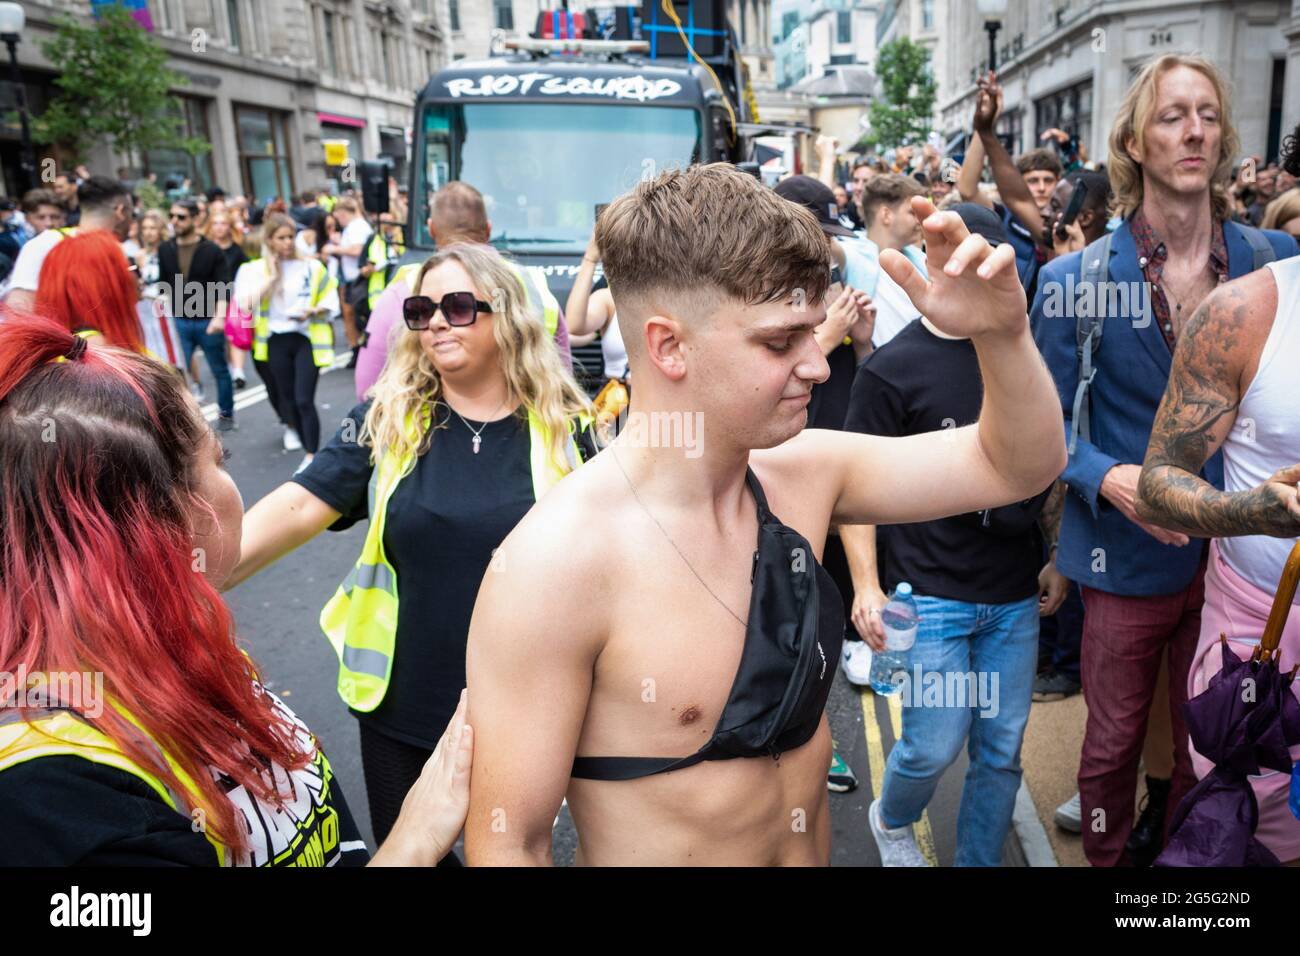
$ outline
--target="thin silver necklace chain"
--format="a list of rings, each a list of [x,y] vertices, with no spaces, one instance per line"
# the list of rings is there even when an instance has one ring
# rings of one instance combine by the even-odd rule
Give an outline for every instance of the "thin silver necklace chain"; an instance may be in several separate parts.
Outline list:
[[[450,410],[460,419],[465,426],[473,435],[472,442],[474,454],[478,454],[480,449],[482,432],[490,422],[490,420],[507,402],[503,399],[501,403],[493,411],[489,416],[489,420],[482,423],[477,431],[448,403],[445,403]]]
[[[640,498],[630,478],[618,456],[616,447],[611,444],[609,449],[620,471],[623,475],[634,498],[642,509],[655,524],[663,535],[698,581],[713,598],[721,606],[744,628],[748,627],[747,621],[742,619],[718,596],[694,567],[663,526]]]

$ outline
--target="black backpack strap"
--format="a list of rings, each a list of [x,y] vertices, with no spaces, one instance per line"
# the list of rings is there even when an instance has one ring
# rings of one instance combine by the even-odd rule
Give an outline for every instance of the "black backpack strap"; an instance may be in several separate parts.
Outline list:
[[[704,758],[702,751],[683,758],[627,757],[575,757],[571,774],[572,778],[600,780],[629,780],[685,768],[700,763]]]
[[[1268,263],[1276,259],[1276,253],[1271,243],[1262,231],[1252,226],[1240,223],[1235,224],[1252,250],[1253,262],[1252,271],[1258,270]]]
[[[1090,298],[1086,293],[1070,304],[1074,308],[1076,320],[1076,353],[1079,365],[1077,386],[1072,408],[1072,423],[1068,452],[1074,454],[1080,435],[1086,441],[1091,441],[1089,391],[1096,374],[1092,359],[1100,343],[1104,329],[1105,315],[1101,304],[1106,300],[1103,292],[1094,288],[1094,293]],[[1106,284],[1109,276],[1109,262],[1113,233],[1108,233],[1086,246],[1082,253],[1081,286]],[[1080,307],[1090,301],[1093,305],[1092,309]]]

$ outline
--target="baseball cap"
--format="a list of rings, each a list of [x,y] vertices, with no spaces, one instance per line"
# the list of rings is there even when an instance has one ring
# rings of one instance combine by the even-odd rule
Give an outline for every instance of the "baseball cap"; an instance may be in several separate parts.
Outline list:
[[[960,202],[950,207],[950,211],[956,212],[971,233],[982,235],[993,248],[1008,242],[1009,238],[1001,219],[991,210],[976,203]]]
[[[853,236],[853,231],[839,223],[840,209],[831,189],[816,179],[805,175],[795,175],[783,179],[774,187],[774,191],[783,198],[803,206],[810,210],[816,218],[824,233],[834,236]]]

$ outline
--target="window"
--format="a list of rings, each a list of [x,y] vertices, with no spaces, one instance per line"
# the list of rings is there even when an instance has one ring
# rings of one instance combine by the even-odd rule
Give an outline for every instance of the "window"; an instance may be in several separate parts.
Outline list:
[[[1086,145],[1090,142],[1091,132],[1092,80],[1090,79],[1039,99],[1035,104],[1036,116],[1036,142],[1047,129],[1058,128],[1078,138],[1080,142]]]
[[[386,87],[395,88],[392,57],[390,55],[391,51],[390,38],[385,34],[378,34],[375,39],[380,59],[383,65],[383,77]]]
[[[785,39],[789,37],[799,25],[800,15],[797,10],[783,12],[781,23],[781,39]]]
[[[852,43],[852,11],[849,10],[837,11],[836,18],[836,42],[841,44]]]
[[[240,13],[238,0],[227,0],[226,5],[228,21],[229,35],[228,45],[230,49],[238,51],[242,48]]]
[[[287,117],[282,113],[258,107],[240,105],[235,107],[237,139],[244,190],[260,203],[276,197],[287,198],[294,190],[288,146]]]
[[[659,168],[699,162],[703,154],[701,118],[693,108],[577,103],[501,103],[432,104],[424,109],[419,180],[410,199],[414,209],[426,209],[429,196],[452,178],[473,183],[483,194],[496,242],[509,235],[512,248],[532,243],[549,252],[580,255],[590,239],[596,207],[635,185],[648,158]],[[431,244],[422,216],[416,216],[419,244]],[[519,144],[545,140],[548,149],[520,152]]]
[[[454,32],[459,32],[461,29],[459,4],[459,0],[449,0],[449,19],[450,29]]]
[[[185,179],[189,179],[196,190],[205,190],[214,184],[211,150],[194,157],[184,150],[176,148],[159,148],[145,151],[143,158],[145,172],[157,173],[159,187],[163,187],[170,178],[178,184]],[[180,138],[193,138],[211,143],[207,120],[207,101],[194,97],[178,96],[173,99],[170,112],[182,121],[178,129]]]
[[[929,31],[934,29],[934,4],[933,0],[921,0],[921,27],[923,31]]]
[[[1004,113],[997,122],[996,130],[998,137],[1010,154],[1014,156],[1022,152],[1023,124],[1023,111],[1018,108]]]
[[[169,6],[169,0],[150,0],[148,7],[158,30],[165,33],[171,32],[172,28]]]
[[[322,18],[323,50],[324,68],[333,75],[338,73],[338,63],[336,51],[336,37],[335,14],[329,11],[325,11]]]
[[[514,30],[514,22],[512,4],[512,0],[494,0],[495,24],[496,28],[510,31]]]

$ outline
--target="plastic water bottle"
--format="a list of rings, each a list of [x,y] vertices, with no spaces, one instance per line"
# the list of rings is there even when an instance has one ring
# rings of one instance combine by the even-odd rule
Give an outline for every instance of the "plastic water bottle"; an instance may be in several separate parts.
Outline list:
[[[907,675],[908,653],[915,642],[919,616],[910,583],[901,582],[881,613],[885,636],[885,650],[873,652],[869,681],[873,690],[880,695],[890,695],[900,691],[902,678],[897,675]]]

